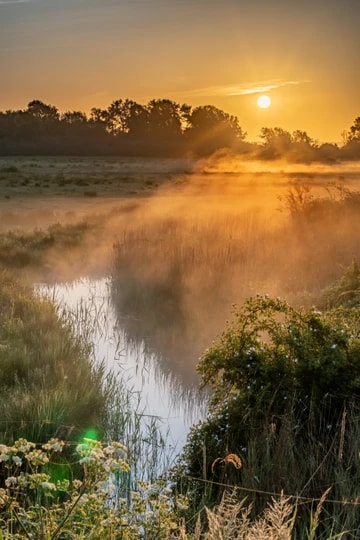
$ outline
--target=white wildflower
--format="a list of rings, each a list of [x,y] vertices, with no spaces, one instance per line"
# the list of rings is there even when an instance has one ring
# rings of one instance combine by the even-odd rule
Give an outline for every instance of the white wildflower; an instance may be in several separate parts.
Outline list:
[[[5,483],[6,487],[10,487],[17,484],[17,478],[13,476],[6,478]]]
[[[44,481],[44,482],[41,483],[41,487],[45,490],[56,490],[56,487],[54,483]]]

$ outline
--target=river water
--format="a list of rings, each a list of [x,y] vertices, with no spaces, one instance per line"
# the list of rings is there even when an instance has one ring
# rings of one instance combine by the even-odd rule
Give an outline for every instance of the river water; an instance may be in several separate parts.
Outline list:
[[[156,419],[167,447],[174,457],[180,452],[186,440],[187,433],[192,425],[205,416],[206,412],[205,400],[200,398],[198,388],[195,382],[193,388],[184,388],[175,373],[163,372],[159,356],[148,348],[144,340],[135,341],[128,337],[125,327],[117,315],[111,300],[111,278],[104,277],[99,279],[84,278],[64,284],[50,285],[39,284],[36,288],[41,295],[49,298],[69,315],[77,332],[79,332],[92,342],[95,361],[104,362],[108,371],[115,373],[131,392],[137,407],[143,416],[149,419]],[[196,381],[195,369],[192,375]]]

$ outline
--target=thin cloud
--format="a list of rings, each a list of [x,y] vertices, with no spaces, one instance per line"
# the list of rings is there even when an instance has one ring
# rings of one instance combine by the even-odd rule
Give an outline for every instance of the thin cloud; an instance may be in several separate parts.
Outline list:
[[[0,0],[0,5],[18,4],[23,3],[28,3],[32,1],[30,0]]]
[[[310,81],[282,80],[272,80],[268,81],[257,81],[257,82],[234,85],[216,86],[197,89],[188,91],[187,94],[193,96],[237,96],[261,93],[268,92],[275,89],[287,86],[291,86],[305,83]]]

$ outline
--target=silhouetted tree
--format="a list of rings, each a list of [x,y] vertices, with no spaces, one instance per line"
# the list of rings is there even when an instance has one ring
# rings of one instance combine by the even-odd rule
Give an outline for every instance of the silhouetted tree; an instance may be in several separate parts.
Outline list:
[[[167,99],[154,99],[149,102],[147,106],[148,114],[148,122],[149,130],[152,135],[163,137],[177,137],[181,136],[181,112],[179,104]]]
[[[349,141],[353,141],[360,142],[360,116],[355,119],[353,124],[350,128],[348,135],[348,139]]]
[[[187,114],[188,127],[185,132],[191,149],[198,154],[206,154],[211,153],[221,148],[233,148],[237,142],[244,140],[245,134],[239,124],[238,118],[227,113],[211,105],[197,107]]]
[[[130,99],[126,99],[123,104],[123,124],[124,126],[123,131],[129,134],[132,138],[136,137],[143,138],[147,132],[148,118],[148,112],[146,107]]]
[[[350,129],[349,134],[349,141],[360,141],[360,116],[356,117],[358,118],[355,118],[354,122]]]
[[[280,127],[263,127],[260,136],[262,140],[261,145],[244,141],[246,134],[239,124],[238,118],[212,105],[194,107],[167,99],[154,99],[143,105],[129,99],[115,99],[106,109],[92,107],[89,117],[82,111],[67,111],[61,114],[56,107],[36,99],[28,103],[24,110],[12,110],[0,111],[0,154],[100,154],[148,156],[152,155],[167,157],[191,154],[198,155],[207,155],[223,148],[264,159],[271,159],[282,157],[295,161],[354,159],[360,159],[360,117],[356,118],[349,130],[344,132],[344,144],[342,148],[330,144],[320,145],[309,136],[306,131],[296,130],[291,134]]]
[[[105,127],[107,120],[107,111],[100,108],[95,107],[91,109],[90,114],[89,122],[90,122],[94,125],[102,125],[105,129]]]
[[[279,127],[269,128],[265,127],[261,129],[260,136],[265,146],[275,146],[280,147],[285,149],[289,147],[292,141],[291,134],[287,131]]]
[[[288,152],[290,148],[292,143],[292,139],[291,134],[287,131],[279,127],[270,128],[266,127],[262,127],[260,134],[260,138],[262,139],[262,149],[260,153],[260,157],[266,159],[273,159],[278,158],[282,156]]]
[[[310,146],[316,146],[316,144],[315,140],[310,137],[307,133],[306,131],[296,130],[292,132],[291,141],[297,144],[302,144]]]
[[[34,118],[38,120],[45,121],[52,121],[54,122],[59,120],[59,112],[57,108],[53,106],[46,104],[39,100],[34,100],[29,103],[27,109],[28,114]]]
[[[54,151],[57,153],[56,149],[59,143],[61,147],[61,130],[60,115],[58,109],[54,106],[46,104],[39,100],[34,100],[29,102],[25,114],[27,115],[28,123],[27,129],[29,137],[29,141],[30,145],[34,144],[39,147],[40,147],[43,152],[48,153]]]
[[[341,156],[343,159],[347,159],[351,160],[356,159],[356,160],[360,159],[360,115],[354,121],[348,132],[343,133],[344,144],[341,150]]]
[[[182,123],[183,119],[181,106],[176,102],[166,99],[151,100],[147,106],[148,117],[147,129],[149,149],[154,154],[173,155],[179,153],[182,147],[183,134],[182,129]]]
[[[339,148],[337,144],[331,143],[322,143],[318,148],[318,153],[317,155],[319,160],[325,161],[329,163],[335,163],[341,157],[341,153]]]
[[[80,111],[67,111],[60,116],[61,121],[71,125],[78,124],[86,124],[88,120],[86,114]]]

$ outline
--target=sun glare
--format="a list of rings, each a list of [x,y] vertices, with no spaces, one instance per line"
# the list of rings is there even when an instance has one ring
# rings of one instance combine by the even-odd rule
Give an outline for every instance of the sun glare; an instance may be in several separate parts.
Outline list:
[[[264,95],[262,95],[257,99],[257,103],[260,108],[268,108],[271,104],[271,100],[268,96]]]

